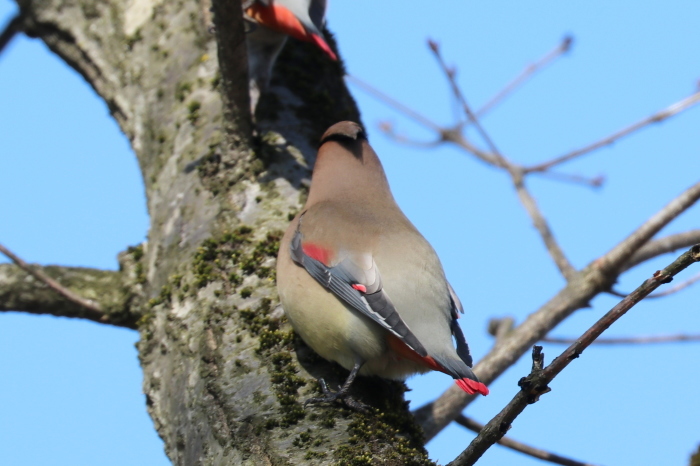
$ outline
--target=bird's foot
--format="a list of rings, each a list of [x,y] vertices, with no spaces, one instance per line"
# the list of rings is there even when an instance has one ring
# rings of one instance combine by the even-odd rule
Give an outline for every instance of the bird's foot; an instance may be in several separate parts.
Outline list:
[[[344,386],[337,392],[332,391],[328,386],[324,379],[318,379],[324,396],[309,398],[304,403],[304,407],[311,404],[340,402],[349,408],[362,412],[368,412],[371,408],[367,405],[354,399],[349,393],[348,387]]]

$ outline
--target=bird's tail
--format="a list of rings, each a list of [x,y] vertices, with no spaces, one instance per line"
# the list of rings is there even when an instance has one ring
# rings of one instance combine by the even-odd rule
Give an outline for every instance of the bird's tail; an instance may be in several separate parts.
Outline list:
[[[434,361],[442,368],[440,370],[452,376],[456,381],[456,383],[462,390],[471,395],[478,393],[485,396],[489,394],[489,390],[478,378],[464,361],[455,357],[447,357],[433,356]]]

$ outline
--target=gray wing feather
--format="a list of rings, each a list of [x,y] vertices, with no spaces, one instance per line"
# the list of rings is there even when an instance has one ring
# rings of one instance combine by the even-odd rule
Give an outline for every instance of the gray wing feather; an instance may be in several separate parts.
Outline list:
[[[368,273],[348,259],[344,260],[334,267],[328,267],[304,253],[301,243],[302,239],[302,233],[297,229],[290,245],[292,259],[301,266],[318,282],[352,307],[368,317],[399,338],[413,350],[423,357],[427,356],[427,351],[401,318],[388,296],[381,288],[381,280],[377,272],[375,278],[368,286],[368,294],[363,294],[351,286],[354,282],[365,285],[362,280],[367,278]]]
[[[464,314],[464,310],[461,301],[452,287],[448,281],[447,283],[449,292],[452,304],[453,310],[459,311],[462,314]],[[453,312],[455,318],[456,316],[457,318],[456,312]]]

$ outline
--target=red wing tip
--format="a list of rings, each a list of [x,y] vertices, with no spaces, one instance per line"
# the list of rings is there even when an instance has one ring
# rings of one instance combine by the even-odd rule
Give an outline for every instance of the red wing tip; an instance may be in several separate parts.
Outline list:
[[[322,37],[316,34],[311,34],[311,39],[313,43],[314,43],[326,53],[332,60],[337,61],[338,59],[336,55]]]
[[[489,395],[489,389],[483,383],[472,380],[467,378],[457,379],[456,383],[462,390],[471,395],[478,393],[484,396]]]

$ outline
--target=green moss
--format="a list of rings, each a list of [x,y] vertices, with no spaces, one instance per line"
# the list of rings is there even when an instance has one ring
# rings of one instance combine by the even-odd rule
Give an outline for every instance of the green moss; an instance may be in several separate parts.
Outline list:
[[[221,75],[219,70],[218,69],[214,76],[211,80],[211,84],[212,90],[217,90],[219,87],[221,83]]]
[[[305,453],[304,459],[307,460],[317,459],[321,459],[325,458],[327,454],[324,452],[319,452],[311,450],[310,450]]]
[[[240,290],[240,296],[245,299],[250,297],[252,295],[252,291],[253,291],[250,287],[246,287]]]
[[[194,280],[193,285],[198,289],[215,280],[229,280],[234,287],[239,286],[242,280],[235,271],[230,270],[236,268],[238,258],[243,254],[243,249],[249,247],[252,228],[243,225],[233,232],[224,234],[219,238],[210,238],[204,241],[195,254],[193,265]]]
[[[267,234],[265,239],[256,244],[251,254],[243,257],[240,262],[241,270],[248,275],[255,273],[261,278],[270,277],[272,272],[271,268],[262,266],[262,263],[268,258],[277,256],[280,241],[283,234],[280,230],[276,230]]]
[[[136,323],[137,327],[140,328],[148,326],[152,322],[155,317],[155,313],[149,312],[141,316]]]
[[[176,85],[175,96],[178,101],[183,102],[192,91],[192,84],[189,82],[181,82]]]
[[[147,280],[144,271],[143,263],[139,262],[137,263],[136,263],[134,271],[135,271],[136,278],[136,282],[139,284],[145,284]]]
[[[139,27],[134,33],[126,38],[126,44],[129,51],[131,51],[132,50],[134,45],[139,42],[143,40],[143,37],[141,33],[141,29]]]
[[[136,246],[130,246],[127,250],[128,253],[132,255],[134,261],[139,261],[143,258],[144,254],[143,247],[142,245],[138,245]]]
[[[192,125],[196,125],[200,115],[199,111],[201,107],[201,103],[198,101],[193,101],[188,104],[188,119]]]
[[[391,398],[385,398],[385,405],[381,411],[376,409],[368,413],[355,413],[349,427],[350,438],[348,444],[341,446],[336,450],[334,455],[338,465],[349,466],[368,464],[376,464],[381,457],[381,464],[426,466],[435,464],[428,459],[425,449],[422,432],[404,406],[390,406]]]

